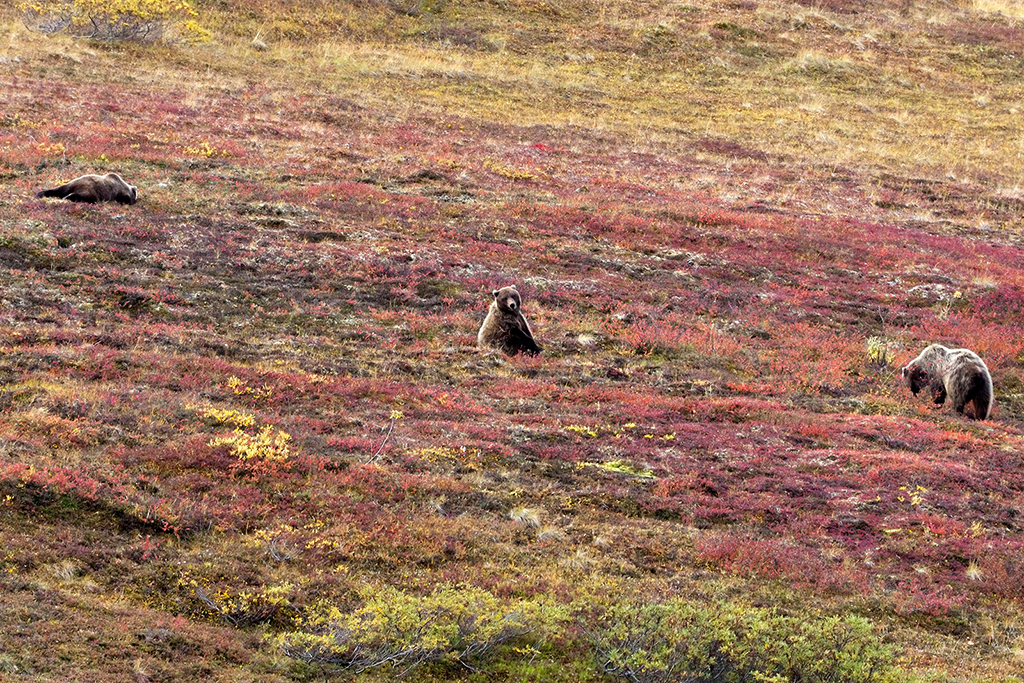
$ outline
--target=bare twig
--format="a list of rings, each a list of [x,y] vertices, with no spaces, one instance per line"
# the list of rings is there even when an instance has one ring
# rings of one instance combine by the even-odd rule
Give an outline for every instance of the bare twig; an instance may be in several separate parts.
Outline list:
[[[396,423],[396,419],[392,418],[388,427],[387,426],[387,431],[382,442],[372,457],[368,460],[367,464],[372,464],[379,458],[393,431]]]

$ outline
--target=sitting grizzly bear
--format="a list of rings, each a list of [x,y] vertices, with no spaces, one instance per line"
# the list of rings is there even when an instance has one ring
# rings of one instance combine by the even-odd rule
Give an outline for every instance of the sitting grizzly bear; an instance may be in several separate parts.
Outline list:
[[[968,349],[951,349],[939,344],[932,344],[901,370],[902,377],[915,396],[927,386],[934,403],[941,405],[949,398],[955,411],[977,420],[988,420],[994,399],[992,379],[986,366],[978,355]]]
[[[514,285],[492,291],[494,300],[490,305],[487,316],[478,333],[478,347],[482,349],[488,347],[496,348],[508,354],[514,355],[523,352],[538,354],[543,350],[535,341],[530,327],[521,311],[521,297]]]
[[[54,197],[76,202],[96,203],[106,201],[112,201],[130,205],[137,202],[137,187],[127,184],[117,173],[109,173],[105,175],[85,175],[74,179],[56,188],[42,190],[36,194],[36,198],[49,197]]]

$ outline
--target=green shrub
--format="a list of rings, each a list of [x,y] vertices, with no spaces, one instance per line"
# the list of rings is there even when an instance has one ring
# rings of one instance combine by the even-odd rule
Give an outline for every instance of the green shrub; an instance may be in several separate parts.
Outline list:
[[[293,632],[279,638],[279,643],[286,654],[308,663],[333,664],[357,674],[382,665],[398,669],[404,673],[422,664],[436,662],[455,664],[472,669],[493,655],[501,646],[523,638],[550,621],[554,609],[536,601],[506,604],[490,593],[479,588],[444,586],[425,597],[413,596],[392,588],[366,589],[362,607],[348,614],[328,605],[312,611],[302,622],[305,632]]]
[[[392,588],[366,589],[361,607],[347,614],[329,605],[313,609],[301,621],[302,630],[279,636],[278,643],[286,654],[309,664],[334,665],[354,674],[387,665],[405,674],[421,664],[444,663],[475,670],[487,663],[505,670],[540,671],[533,658],[542,653],[579,672],[592,652],[595,676],[612,676],[636,683],[793,683],[894,683],[908,678],[894,666],[895,648],[884,643],[866,619],[855,617],[791,617],[770,609],[731,605],[706,605],[675,599],[660,602],[580,600],[565,609],[543,601],[504,601],[482,589],[447,585],[422,598]],[[557,642],[559,654],[553,654],[550,642]]]
[[[767,609],[697,605],[680,599],[650,604],[617,603],[598,614],[586,609],[577,619],[593,644],[601,672],[637,683],[684,681],[691,683],[786,683],[794,680],[806,683],[879,683],[898,680],[893,666],[894,650],[880,641],[867,621],[856,617],[839,618],[797,619]]]

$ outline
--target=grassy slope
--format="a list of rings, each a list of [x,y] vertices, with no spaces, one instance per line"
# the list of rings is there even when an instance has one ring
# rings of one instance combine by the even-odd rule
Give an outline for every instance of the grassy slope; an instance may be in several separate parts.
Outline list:
[[[936,2],[894,10],[837,0],[824,9],[772,2],[731,4],[483,2],[428,6],[412,17],[375,4],[276,15],[223,3],[203,9],[219,40],[196,49],[92,45],[30,34],[8,16],[0,72],[6,99],[0,131],[0,171],[9,200],[0,206],[0,262],[7,282],[0,299],[0,513],[4,531],[0,671],[11,678],[284,680],[296,670],[260,640],[319,599],[350,605],[364,582],[418,591],[441,581],[474,583],[503,596],[575,595],[596,587],[868,614],[905,649],[907,666],[960,679],[992,680],[1020,670],[1022,435],[1020,153],[1021,28],[1014,20]],[[994,422],[973,425],[908,397],[892,371],[930,340],[971,346],[986,357],[1000,400]],[[546,353],[539,359],[504,359],[471,346],[491,288],[515,281]],[[82,172],[116,169],[141,187],[139,206],[82,207],[32,199],[35,189]],[[233,430],[208,409],[237,410],[292,436],[290,463],[245,466],[212,439]],[[887,365],[868,356],[872,336],[894,355]],[[257,31],[269,50],[247,46]]]

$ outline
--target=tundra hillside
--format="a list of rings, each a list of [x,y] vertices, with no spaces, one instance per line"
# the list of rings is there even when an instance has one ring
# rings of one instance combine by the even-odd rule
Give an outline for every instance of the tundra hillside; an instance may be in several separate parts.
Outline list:
[[[1024,665],[1024,135],[1024,7],[1014,1],[919,1],[397,0],[194,2],[206,42],[97,42],[31,31],[11,6],[0,12],[0,680],[146,681],[443,680],[1019,681]],[[992,373],[997,400],[991,421],[970,421],[901,388],[898,369],[933,341],[978,352]],[[543,355],[510,357],[474,348],[494,288],[516,284]],[[80,205],[33,195],[84,173],[117,172],[139,189],[137,205]]]

